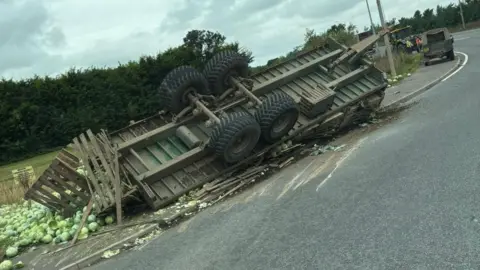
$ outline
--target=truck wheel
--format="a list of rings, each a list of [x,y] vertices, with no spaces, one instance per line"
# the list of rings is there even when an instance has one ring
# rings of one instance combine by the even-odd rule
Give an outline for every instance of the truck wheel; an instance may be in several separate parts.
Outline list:
[[[214,95],[220,95],[229,88],[231,87],[230,78],[235,76],[246,77],[248,76],[248,59],[236,52],[232,51],[221,51],[208,61],[205,67],[204,71],[204,75],[207,79],[210,88]]]
[[[171,71],[165,76],[157,90],[158,93],[161,99],[160,102],[162,109],[167,105],[165,104],[167,104],[164,99],[165,97],[164,91],[167,91],[164,89],[167,89],[167,81],[171,78],[175,76],[179,73],[182,72],[187,69],[191,67],[188,66],[181,66],[177,68],[176,68]]]
[[[262,134],[262,139],[269,143],[272,143],[280,139],[287,134],[294,127],[299,115],[299,110],[295,102],[292,97],[285,93],[280,91],[275,91],[266,95],[266,97],[262,102],[262,103],[257,110],[255,116],[261,128]]]
[[[194,68],[189,66],[182,66],[171,71],[164,79],[159,89],[162,100],[166,109],[173,113],[178,113],[188,106],[190,102],[188,98],[188,94],[197,93],[205,95],[209,95],[208,83],[202,73],[201,73]]]
[[[221,119],[221,123],[216,125],[213,129],[208,147],[215,152],[216,155],[221,157],[228,163],[235,163],[242,160],[248,156],[255,147],[259,140],[261,132],[259,125],[251,115],[245,112],[236,112],[227,115]]]
[[[455,60],[455,54],[453,49],[447,53],[447,58],[451,61]]]

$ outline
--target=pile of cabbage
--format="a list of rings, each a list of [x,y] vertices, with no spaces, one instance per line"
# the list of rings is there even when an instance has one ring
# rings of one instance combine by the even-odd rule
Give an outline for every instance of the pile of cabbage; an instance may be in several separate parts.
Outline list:
[[[14,257],[22,250],[31,245],[48,244],[58,244],[66,242],[73,238],[80,225],[83,214],[83,211],[78,211],[74,216],[67,218],[53,212],[44,206],[34,202],[26,202],[22,204],[0,206],[0,246],[5,248],[6,259]],[[82,228],[78,237],[79,240],[87,238],[90,233],[97,231],[104,225],[112,224],[114,220],[113,216],[108,216],[104,218],[97,218],[95,214],[89,215],[85,224]]]

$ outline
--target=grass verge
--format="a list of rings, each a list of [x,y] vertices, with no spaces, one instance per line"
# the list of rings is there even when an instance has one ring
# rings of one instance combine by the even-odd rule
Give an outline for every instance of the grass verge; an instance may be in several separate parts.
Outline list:
[[[403,53],[399,54],[394,54],[394,63],[397,75],[396,77],[392,76],[390,72],[390,68],[387,57],[379,58],[375,60],[375,66],[381,70],[387,73],[388,79],[390,84],[393,85],[400,83],[404,78],[408,77],[418,69],[423,59],[423,55],[418,53],[416,54],[406,54]]]
[[[5,165],[0,167],[0,204],[9,204],[18,202],[22,200],[25,191],[21,184],[17,184],[13,179],[12,170],[24,168],[28,166],[32,166],[34,170],[36,178],[38,177],[46,170],[58,153],[59,152],[53,152],[44,154],[31,158],[21,161]],[[28,184],[33,184],[33,182]]]

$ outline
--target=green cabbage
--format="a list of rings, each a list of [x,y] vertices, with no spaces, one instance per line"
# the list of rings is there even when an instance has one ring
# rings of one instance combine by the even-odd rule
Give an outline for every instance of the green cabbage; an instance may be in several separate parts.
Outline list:
[[[88,230],[92,232],[94,232],[98,230],[99,226],[96,222],[93,222],[88,225]]]
[[[5,254],[8,257],[13,257],[17,255],[18,255],[18,247],[15,247],[11,246],[6,249]]]
[[[96,216],[94,214],[90,214],[92,215],[89,215],[87,219],[89,223],[97,221],[96,220]]]
[[[6,260],[0,263],[0,270],[9,270],[13,269],[13,265],[12,261],[8,260]]]
[[[112,224],[114,221],[114,217],[112,216],[107,216],[105,219],[105,223],[108,225]]]

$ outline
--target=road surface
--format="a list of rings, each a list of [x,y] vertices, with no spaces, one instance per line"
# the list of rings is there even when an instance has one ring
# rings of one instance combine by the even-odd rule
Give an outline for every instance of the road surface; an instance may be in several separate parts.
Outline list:
[[[279,193],[293,176],[288,174],[274,182],[264,196],[259,196],[245,203],[233,205],[224,211],[203,211],[182,228],[170,230],[137,252],[130,252],[95,266],[91,269],[173,269],[177,270],[212,269],[244,270],[267,269],[478,269],[480,265],[480,123],[480,70],[477,66],[480,61],[480,32],[469,32],[467,39],[457,34],[456,49],[468,54],[470,60],[461,71],[419,97],[420,103],[401,115],[401,119],[370,134],[356,143],[347,153],[335,169],[321,174],[295,190]]]

